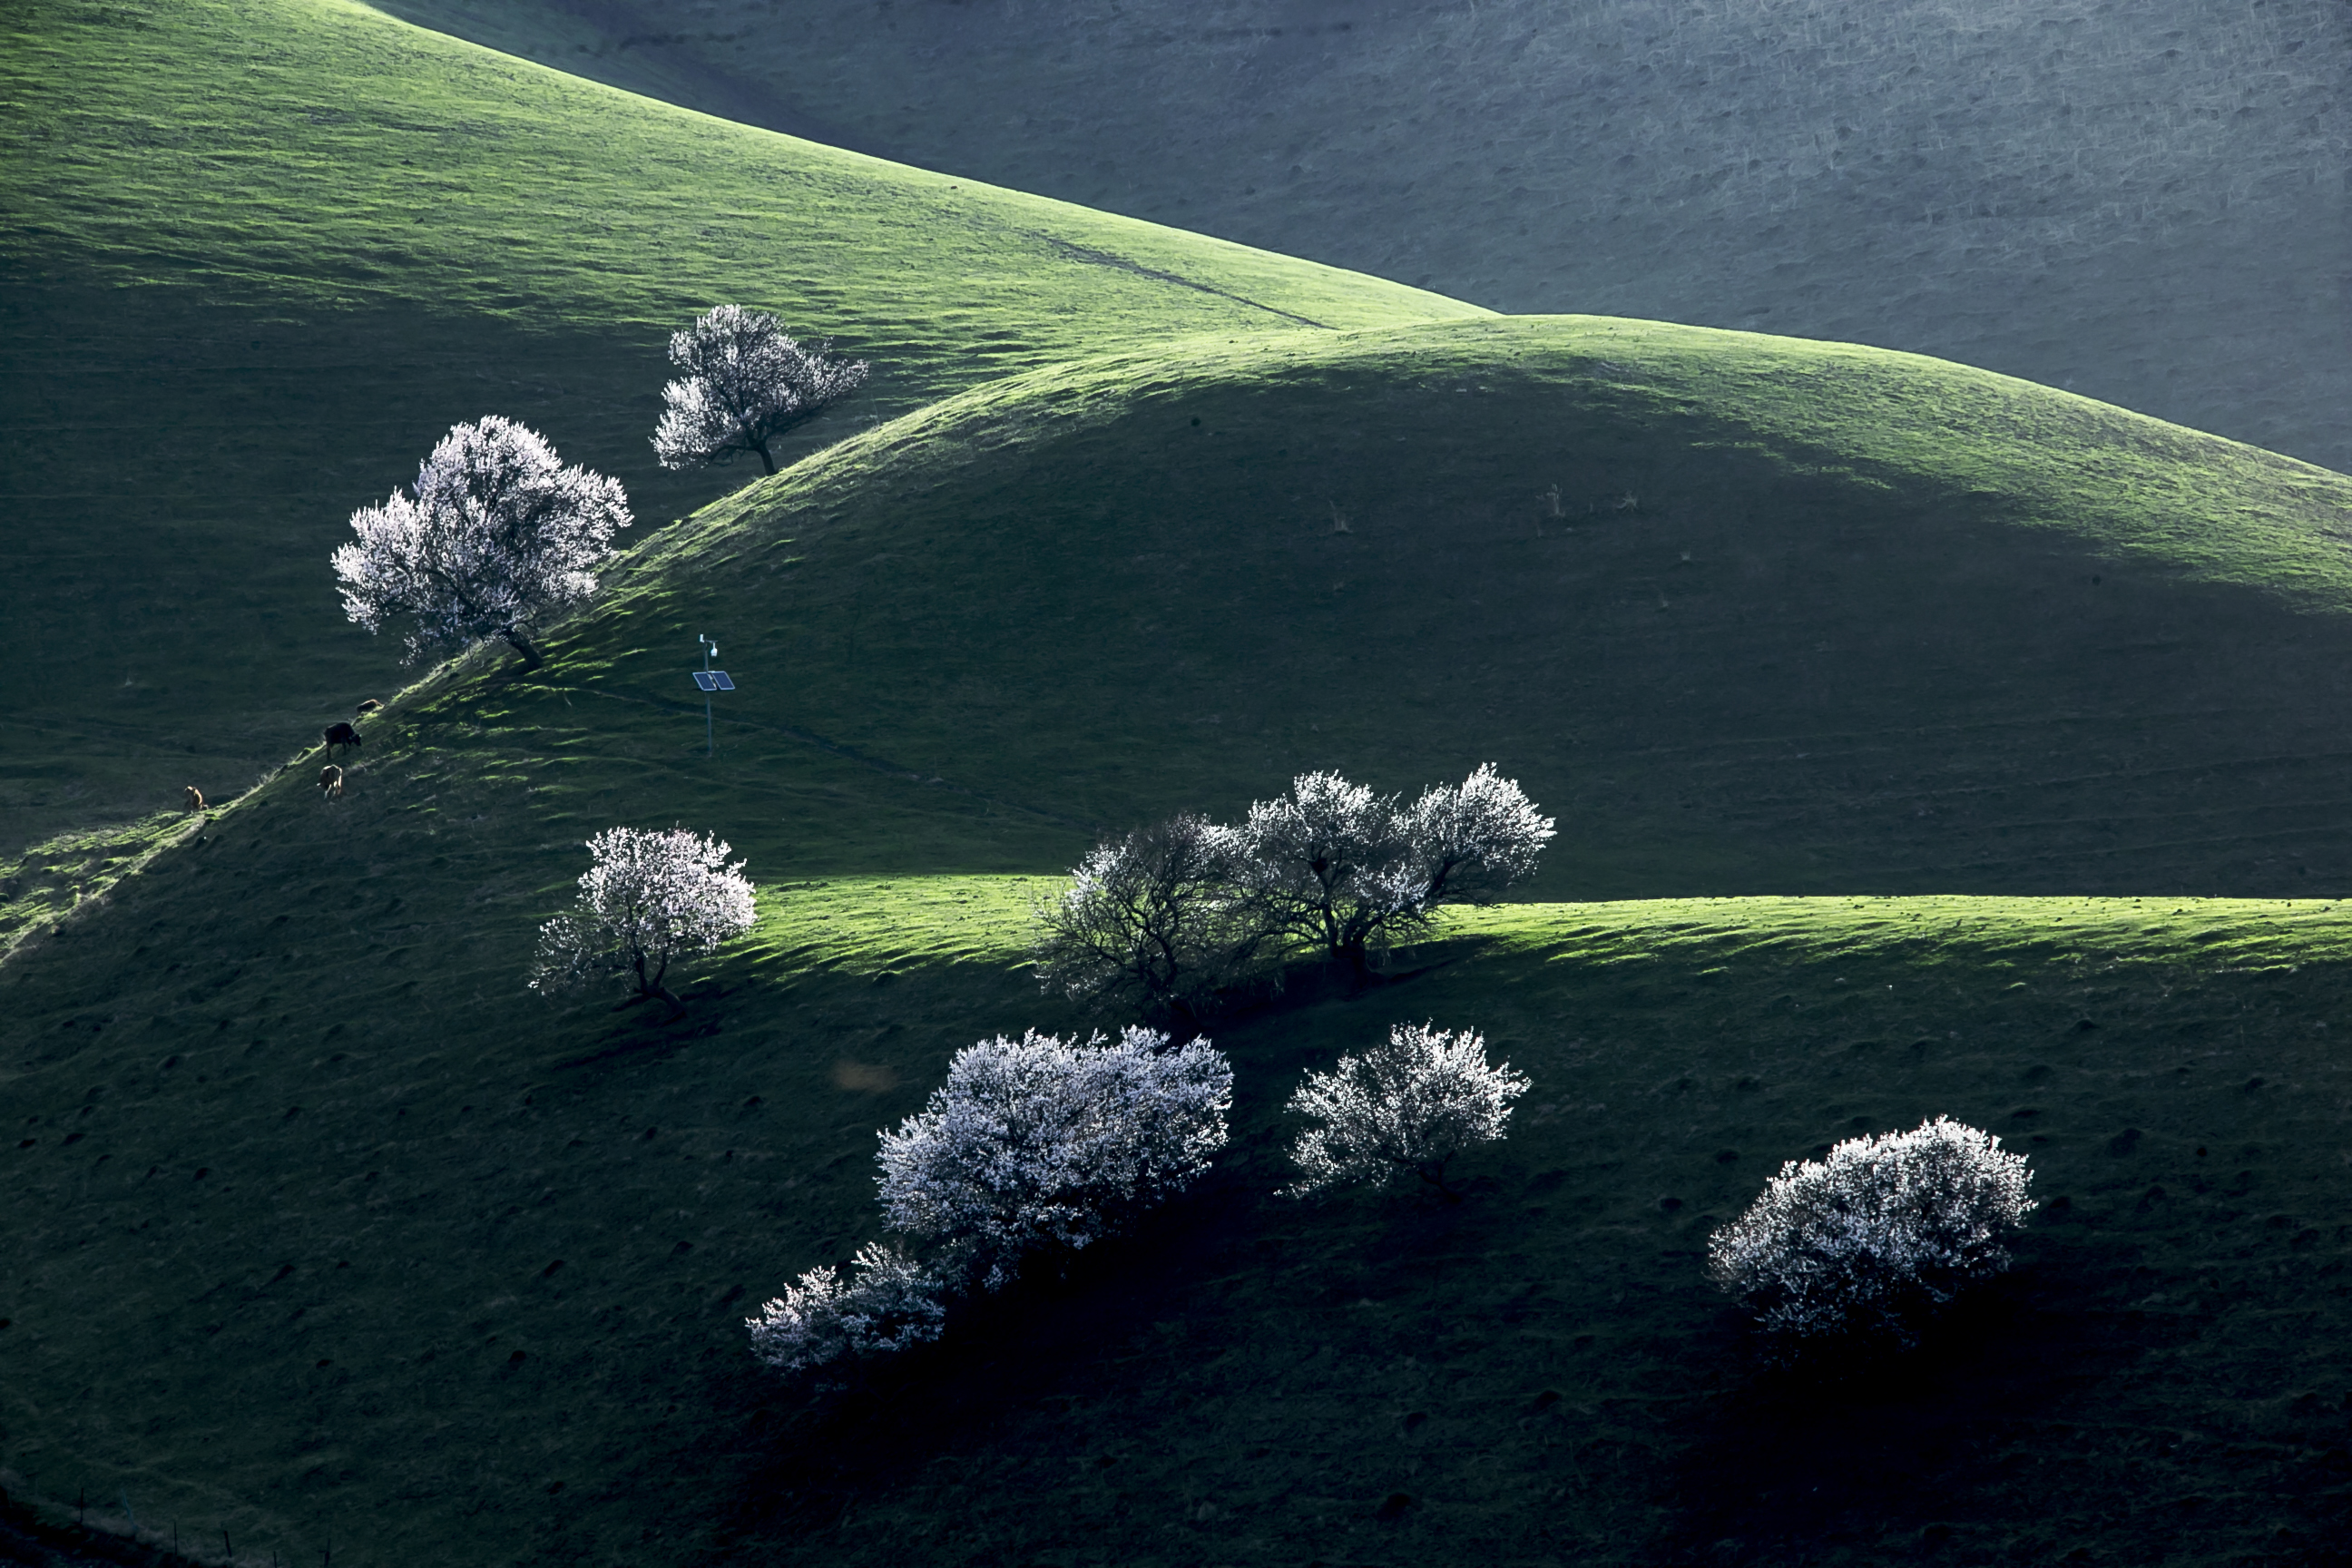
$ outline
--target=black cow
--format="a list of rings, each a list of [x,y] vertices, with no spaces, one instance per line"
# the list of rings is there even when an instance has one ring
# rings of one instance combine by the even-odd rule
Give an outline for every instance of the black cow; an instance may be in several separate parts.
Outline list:
[[[349,721],[338,721],[322,730],[322,740],[326,748],[331,752],[346,745],[355,748],[362,747],[362,736]]]

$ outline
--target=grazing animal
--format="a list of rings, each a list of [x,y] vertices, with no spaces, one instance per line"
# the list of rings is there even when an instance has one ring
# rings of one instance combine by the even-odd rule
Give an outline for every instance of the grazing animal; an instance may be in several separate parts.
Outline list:
[[[335,749],[346,745],[355,748],[362,747],[362,737],[355,728],[348,721],[339,721],[325,728],[321,732],[324,744],[331,752]]]
[[[206,802],[200,789],[196,786],[192,784],[185,786],[186,808],[190,813],[201,813],[205,809]]]
[[[362,715],[376,712],[382,709],[383,705],[379,700],[371,698],[362,700],[357,705],[356,713]]]
[[[318,786],[325,798],[338,798],[342,792],[343,772],[338,765],[331,763],[323,767],[319,776]]]

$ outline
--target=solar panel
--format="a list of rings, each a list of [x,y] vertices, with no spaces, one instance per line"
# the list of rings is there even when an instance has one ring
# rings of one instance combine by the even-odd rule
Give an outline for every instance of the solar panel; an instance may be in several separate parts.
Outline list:
[[[696,671],[691,674],[698,689],[706,692],[715,691],[719,689],[716,672]]]
[[[724,691],[735,689],[734,684],[727,672],[721,669],[709,672],[715,680],[716,689]]]

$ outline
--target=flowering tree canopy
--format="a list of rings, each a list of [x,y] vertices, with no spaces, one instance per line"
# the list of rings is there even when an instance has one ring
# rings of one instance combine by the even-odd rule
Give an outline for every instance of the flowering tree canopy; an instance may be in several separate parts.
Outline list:
[[[891,1226],[939,1245],[992,1290],[1013,1279],[1025,1256],[1045,1248],[1082,1249],[1188,1185],[1224,1144],[1232,1089],[1232,1066],[1202,1038],[1170,1050],[1165,1035],[1130,1026],[1115,1044],[1097,1035],[1083,1043],[1030,1031],[1019,1041],[999,1036],[960,1051],[924,1110],[881,1135],[879,1194]]]
[[[2010,1259],[2000,1239],[2037,1206],[2026,1194],[2031,1177],[2024,1157],[2000,1151],[1999,1137],[1940,1116],[1911,1131],[1852,1139],[1837,1144],[1822,1162],[1787,1163],[1750,1209],[1709,1237],[1709,1271],[1718,1284],[1758,1308],[1762,1324],[1795,1341],[1830,1337],[1907,1344],[1916,1341],[1917,1316],[1949,1300],[1964,1282],[2000,1271]]]
[[[1037,909],[1040,931],[1033,950],[1041,985],[1088,1003],[1135,1002],[1197,1026],[1213,993],[1239,975],[1269,935],[1249,901],[1236,831],[1186,814],[1098,846],[1080,863],[1057,898]]]
[[[1527,1077],[1486,1061],[1483,1037],[1475,1030],[1443,1031],[1425,1024],[1393,1026],[1388,1041],[1360,1058],[1342,1056],[1331,1072],[1309,1072],[1286,1108],[1312,1121],[1293,1144],[1292,1156],[1304,1173],[1286,1192],[1300,1197],[1340,1184],[1381,1184],[1410,1170],[1450,1198],[1444,1168],[1454,1155],[1474,1145],[1501,1140],[1515,1100],[1530,1087]]]
[[[544,437],[515,422],[494,416],[453,427],[421,465],[411,495],[394,490],[383,505],[360,508],[350,520],[357,539],[336,549],[331,558],[348,617],[375,633],[394,618],[411,618],[405,662],[413,662],[427,647],[501,637],[535,668],[542,662],[530,632],[544,614],[591,596],[597,586],[593,570],[613,554],[613,533],[633,521],[622,485],[580,466],[563,467]]]
[[[807,348],[784,333],[776,317],[732,304],[717,306],[670,339],[669,358],[681,375],[664,387],[665,412],[653,439],[660,463],[670,469],[724,461],[744,451],[759,456],[768,475],[777,472],[770,444],[779,436],[851,396],[867,379],[869,364],[828,353],[829,342]]]
[[[1487,897],[1533,870],[1538,854],[1554,835],[1553,819],[1540,816],[1515,782],[1499,777],[1484,763],[1461,784],[1432,786],[1411,807],[1329,772],[1298,775],[1287,795],[1253,805],[1238,836],[1257,880],[1252,893],[1273,929],[1362,970],[1369,947],[1425,928],[1429,915],[1441,905]]]
[[[663,983],[674,960],[709,952],[753,925],[753,885],[741,874],[742,861],[728,865],[729,844],[688,830],[646,831],[615,826],[587,840],[593,867],[580,878],[577,907],[541,926],[541,958],[531,987],[548,991],[599,974],[619,974],[635,984],[631,1003],[658,996],[680,1015],[684,1006]]]

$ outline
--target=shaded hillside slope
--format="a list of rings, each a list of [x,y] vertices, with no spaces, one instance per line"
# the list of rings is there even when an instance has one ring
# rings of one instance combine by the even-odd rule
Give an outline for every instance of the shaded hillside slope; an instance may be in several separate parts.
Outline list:
[[[1565,832],[1539,886],[1546,896],[1822,891],[2314,892],[2352,879],[2342,731],[2352,665],[2352,479],[2019,382],[1884,352],[1588,318],[1516,318],[1459,326],[1230,344],[1051,371],[981,390],[835,448],[650,542],[601,605],[562,633],[552,684],[490,683],[516,760],[544,767],[558,739],[583,781],[599,747],[625,747],[629,767],[702,768],[769,798],[811,768],[865,763],[990,813],[1007,836],[935,844],[870,830],[874,800],[726,816],[727,831],[813,869],[1052,869],[1097,831],[1188,807],[1234,814],[1310,765],[1407,790],[1491,758],[1559,815]],[[686,671],[697,633],[718,636],[740,689],[718,703],[721,757],[706,765]],[[419,720],[469,711],[454,693],[418,709]]]
[[[13,673],[0,707],[0,855],[62,823],[144,815],[193,784],[222,795],[385,679],[381,648],[341,620],[325,559],[351,510],[403,481],[449,424],[497,411],[541,426],[566,457],[620,475],[653,524],[741,482],[742,469],[663,476],[650,458],[667,331],[720,299],[761,306],[876,363],[870,395],[810,430],[799,448],[996,375],[1172,335],[1360,327],[1476,313],[1471,308],[1391,284],[729,124],[520,62],[331,0],[231,0],[99,5],[45,0],[10,8],[0,49],[0,281],[7,612],[0,620],[0,658]]]
[[[7,1034],[0,1458],[13,1495],[89,1499],[101,1525],[235,1541],[239,1561],[593,1564],[1286,1561],[1884,1563],[1926,1551],[2025,1561],[2313,1562],[2352,1502],[2342,1101],[2347,968],[2340,906],[2124,900],[1767,900],[1511,908],[1415,956],[1417,977],[1219,1027],[1237,1067],[1236,1143],[1202,1191],[1063,1284],[1023,1292],[846,1400],[756,1370],[740,1320],[780,1283],[874,1237],[873,1131],[917,1107],[954,1049],[991,1031],[1064,1022],[1016,968],[1028,884],[1011,879],[769,880],[756,939],[698,974],[678,1028],[523,994],[502,860],[468,847],[448,791],[440,819],[383,797],[241,810],[54,946],[0,974]],[[1744,1322],[1703,1280],[1703,1239],[1785,1159],[1941,1111],[1995,1129],[2032,1159],[2042,1200],[2019,1265],[1900,1379],[1819,1393],[1764,1376]],[[1402,1017],[1475,1025],[1535,1083],[1507,1144],[1461,1163],[1470,1201],[1444,1210],[1401,1192],[1305,1206],[1277,1199],[1289,1087]],[[325,858],[340,868],[331,894],[299,874]]]
[[[2344,262],[2352,253],[2352,13],[2336,0],[1144,0],[1042,5],[1010,0],[883,5],[862,0],[381,0],[386,10],[584,75],[818,139],[1408,280],[1511,312],[1591,311],[1868,342],[1974,363],[2341,468],[2351,467],[2352,308]]]

